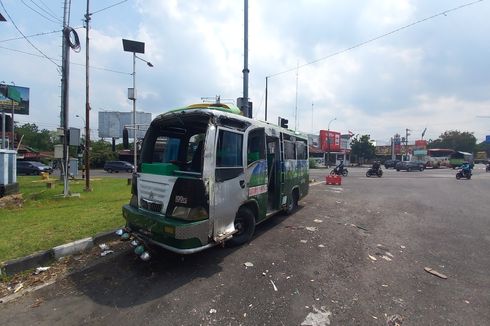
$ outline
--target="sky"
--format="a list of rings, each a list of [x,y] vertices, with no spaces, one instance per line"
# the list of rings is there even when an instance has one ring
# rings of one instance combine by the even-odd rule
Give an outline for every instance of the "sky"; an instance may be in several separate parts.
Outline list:
[[[396,0],[280,0],[249,0],[249,98],[253,102],[254,118],[265,120],[265,81],[268,76],[268,121],[276,124],[278,116],[288,119],[290,128],[318,135],[320,129],[368,135],[379,144],[386,144],[394,134],[410,131],[409,140],[419,139],[426,127],[425,139],[437,139],[445,130],[472,131],[480,143],[490,132],[490,0]],[[98,136],[98,111],[132,112],[132,102],[127,99],[127,89],[132,86],[132,55],[122,49],[122,38],[145,42],[145,53],[140,56],[155,66],[150,68],[142,61],[136,60],[137,110],[152,113],[153,117],[174,108],[202,102],[201,98],[219,96],[223,99],[234,100],[243,95],[244,33],[244,0],[91,0],[90,5],[90,70],[91,138]],[[15,115],[17,123],[35,123],[41,128],[55,130],[60,124],[61,35],[64,0],[0,0],[0,13],[8,20],[0,23],[0,81],[30,88],[30,115]],[[87,0],[71,0],[70,25],[78,32],[81,48],[80,53],[70,51],[69,126],[84,127],[85,105],[85,31],[83,22]],[[29,37],[30,44],[19,32]]]

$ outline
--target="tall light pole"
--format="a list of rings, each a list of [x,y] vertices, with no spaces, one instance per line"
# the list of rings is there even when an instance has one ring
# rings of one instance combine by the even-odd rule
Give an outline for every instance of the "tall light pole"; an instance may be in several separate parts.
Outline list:
[[[85,128],[85,142],[84,155],[85,177],[85,191],[87,192],[91,191],[90,182],[90,101],[89,90],[90,92],[89,83],[89,30],[90,30],[89,26],[91,17],[91,13],[89,11],[89,0],[87,0],[86,5],[85,23],[86,31],[86,63],[85,67],[86,77],[86,93],[85,114],[85,118],[84,122]]]
[[[128,98],[133,101],[133,135],[134,139],[133,160],[134,167],[136,171],[137,163],[137,144],[136,121],[136,91],[135,66],[136,58],[146,62],[149,67],[154,67],[151,63],[137,56],[136,57],[136,53],[144,54],[145,50],[145,43],[141,42],[124,39],[122,39],[124,51],[133,53],[133,70],[132,74],[133,78],[133,88],[128,90]]]
[[[330,126],[331,122],[335,121],[338,118],[334,117],[336,118],[331,119],[328,124],[327,133],[327,142],[328,146],[327,159],[327,166],[329,166],[330,162]]]

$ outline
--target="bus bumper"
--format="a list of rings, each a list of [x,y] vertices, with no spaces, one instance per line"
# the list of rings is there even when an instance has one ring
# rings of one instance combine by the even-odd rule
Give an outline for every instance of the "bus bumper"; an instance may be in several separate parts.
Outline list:
[[[122,209],[126,224],[133,236],[145,242],[149,242],[153,244],[174,252],[181,254],[189,254],[204,250],[215,245],[215,243],[209,241],[208,233],[209,231],[209,219],[193,222],[188,222],[180,221],[157,214],[145,211],[144,213],[138,209],[128,205],[124,205]]]

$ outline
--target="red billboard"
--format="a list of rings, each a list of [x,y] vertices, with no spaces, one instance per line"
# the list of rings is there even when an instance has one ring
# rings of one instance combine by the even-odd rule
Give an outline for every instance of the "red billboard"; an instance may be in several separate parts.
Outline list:
[[[320,130],[320,147],[323,151],[328,152],[328,151],[333,152],[339,152],[341,148],[340,147],[340,141],[341,135],[339,132],[323,130]]]

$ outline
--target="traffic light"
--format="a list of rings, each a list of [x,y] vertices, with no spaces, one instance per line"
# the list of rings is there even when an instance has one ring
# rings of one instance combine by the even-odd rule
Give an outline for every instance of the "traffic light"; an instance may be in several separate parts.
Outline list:
[[[123,145],[124,149],[128,149],[129,147],[129,137],[128,130],[129,129],[125,128],[123,130]]]
[[[278,117],[278,125],[283,128],[288,128],[288,120],[284,118]]]

